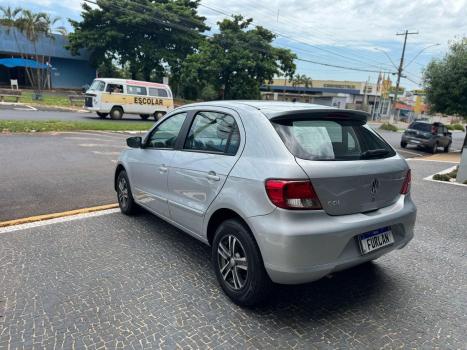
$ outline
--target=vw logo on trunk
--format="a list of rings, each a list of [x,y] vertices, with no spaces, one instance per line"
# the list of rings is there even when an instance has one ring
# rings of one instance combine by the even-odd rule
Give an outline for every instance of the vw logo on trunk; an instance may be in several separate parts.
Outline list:
[[[375,178],[372,182],[371,185],[370,189],[370,193],[374,196],[375,196],[379,188],[379,183],[378,179]]]

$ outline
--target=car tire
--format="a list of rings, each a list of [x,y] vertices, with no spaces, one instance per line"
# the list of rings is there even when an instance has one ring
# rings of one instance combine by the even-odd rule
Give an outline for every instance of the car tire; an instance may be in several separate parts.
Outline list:
[[[407,147],[407,143],[405,142],[401,142],[400,144],[401,148],[406,148]]]
[[[103,119],[107,117],[108,115],[108,113],[106,113],[96,112],[96,113],[99,117],[99,118]]]
[[[241,221],[234,219],[229,219],[220,224],[216,231],[213,241],[211,258],[217,279],[223,290],[232,301],[238,305],[243,306],[252,306],[265,301],[272,287],[272,283],[265,269],[259,249],[250,231]]]
[[[146,120],[151,116],[148,114],[140,114],[141,119]]]
[[[118,120],[122,119],[123,115],[123,109],[120,107],[113,107],[110,112],[110,115],[111,119]]]
[[[436,141],[436,144],[435,142],[430,150],[430,153],[435,154],[437,151],[438,147],[438,143]]]
[[[448,153],[450,149],[451,143],[448,144],[448,145],[444,147],[444,152],[447,153]]]
[[[116,186],[117,196],[119,206],[122,213],[126,215],[134,215],[137,211],[137,206],[132,195],[130,184],[126,171],[123,170],[118,174]]]

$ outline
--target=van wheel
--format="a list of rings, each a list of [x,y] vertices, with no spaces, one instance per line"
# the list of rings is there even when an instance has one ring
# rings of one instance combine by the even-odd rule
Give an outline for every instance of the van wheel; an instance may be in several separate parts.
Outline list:
[[[148,114],[140,114],[141,119],[146,120],[148,119],[150,115]]]
[[[113,107],[110,112],[110,117],[115,120],[119,120],[122,119],[123,115],[123,109],[120,107]]]
[[[265,270],[263,262],[257,245],[249,229],[242,223],[235,219],[230,219],[225,221],[218,227],[213,240],[211,258],[217,279],[223,290],[232,301],[237,304],[243,306],[252,306],[265,300],[272,287],[272,283]]]
[[[162,119],[166,113],[167,112],[155,112],[154,114],[154,118],[156,121]]]
[[[99,117],[99,118],[103,119],[107,117],[108,115],[108,113],[106,113],[96,112],[96,113]]]

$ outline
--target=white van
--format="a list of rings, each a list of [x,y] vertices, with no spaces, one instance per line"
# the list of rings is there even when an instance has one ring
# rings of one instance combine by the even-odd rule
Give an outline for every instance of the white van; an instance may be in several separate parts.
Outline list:
[[[107,78],[96,78],[88,90],[86,91],[84,108],[91,111],[95,111],[100,118],[106,118],[109,114],[112,119],[121,119],[124,113],[133,114],[139,114],[141,118],[145,120],[152,116],[157,120],[161,118],[174,107],[172,92],[169,86],[164,84],[141,81],[123,79]]]

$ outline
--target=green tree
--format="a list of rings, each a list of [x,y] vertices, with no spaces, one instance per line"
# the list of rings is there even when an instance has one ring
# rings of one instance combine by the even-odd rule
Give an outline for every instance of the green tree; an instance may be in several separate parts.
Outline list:
[[[232,19],[225,19],[219,23],[219,32],[203,42],[200,46],[198,52],[189,55],[182,65],[181,78],[183,85],[182,91],[184,96],[191,99],[199,97],[198,91],[202,91],[205,86],[210,85],[217,91],[218,98],[233,99],[245,99],[260,98],[260,86],[269,81],[276,75],[284,75],[291,78],[295,70],[294,60],[296,56],[289,49],[276,48],[272,46],[272,42],[275,37],[273,33],[262,27],[249,28],[252,23],[252,19],[245,19],[241,16],[233,16]]]
[[[462,39],[451,43],[449,50],[445,57],[439,60],[432,60],[424,71],[424,83],[427,95],[426,96],[432,111],[447,114],[456,114],[467,118],[467,38]]]
[[[92,63],[97,67],[103,63],[114,62],[130,70],[133,79],[160,80],[165,74],[177,75],[184,58],[195,50],[202,37],[200,33],[208,29],[204,22],[205,18],[198,15],[197,8],[200,0],[135,0],[131,1],[121,0],[96,0],[97,7],[92,7],[84,2],[82,6],[82,21],[70,21],[75,31],[69,35],[70,49],[73,54],[79,54],[80,49],[85,48],[90,50]]]

